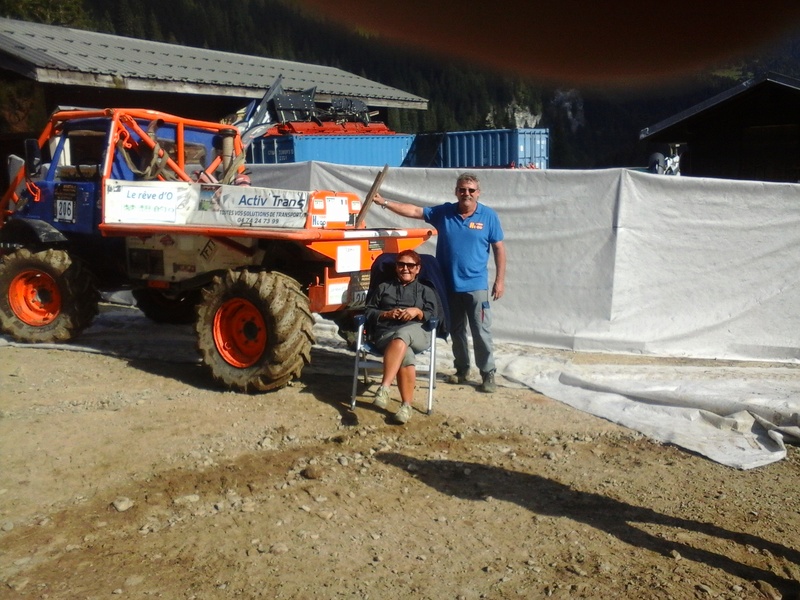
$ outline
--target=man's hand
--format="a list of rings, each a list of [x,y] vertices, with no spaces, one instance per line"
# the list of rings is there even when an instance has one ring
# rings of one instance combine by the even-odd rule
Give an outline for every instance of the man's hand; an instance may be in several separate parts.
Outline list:
[[[492,290],[492,300],[499,300],[504,294],[504,282],[499,281],[495,281]]]

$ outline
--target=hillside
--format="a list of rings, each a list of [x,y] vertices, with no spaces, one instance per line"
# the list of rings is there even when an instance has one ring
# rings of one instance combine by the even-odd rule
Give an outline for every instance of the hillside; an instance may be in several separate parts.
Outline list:
[[[334,66],[430,99],[428,111],[391,110],[388,124],[395,130],[406,133],[516,127],[547,127],[551,134],[551,168],[589,168],[642,165],[653,149],[638,143],[639,130],[756,75],[772,70],[789,76],[800,76],[800,31],[788,39],[777,41],[758,54],[681,81],[647,89],[621,90],[564,89],[537,82],[479,70],[473,66],[415,53],[305,14],[296,7],[278,0],[240,0],[234,10],[224,4],[185,0],[164,3],[158,0],[120,0],[112,4],[101,0],[32,0],[20,2],[0,1],[0,14],[13,18],[59,24],[131,37]]]

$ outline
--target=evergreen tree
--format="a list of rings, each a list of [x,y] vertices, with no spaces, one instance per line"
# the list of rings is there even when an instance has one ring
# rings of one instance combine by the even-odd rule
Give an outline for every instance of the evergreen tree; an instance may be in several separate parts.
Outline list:
[[[82,0],[0,0],[0,14],[10,18],[48,24],[90,29],[93,24],[90,20],[86,18]]]
[[[116,34],[127,37],[138,38],[144,38],[145,30],[137,8],[131,2],[131,0],[117,0],[114,12],[114,25]]]

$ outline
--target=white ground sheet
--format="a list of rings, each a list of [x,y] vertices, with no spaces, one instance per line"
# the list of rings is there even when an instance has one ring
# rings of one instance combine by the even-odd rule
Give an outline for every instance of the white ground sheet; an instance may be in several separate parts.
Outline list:
[[[590,171],[481,170],[482,201],[498,211],[505,230],[508,259],[506,295],[492,307],[500,385],[524,385],[577,408],[631,428],[657,440],[672,443],[734,468],[748,469],[784,458],[783,442],[800,440],[800,185],[657,176],[621,169]],[[131,357],[197,361],[191,328],[155,326],[135,311],[107,311],[70,347]],[[252,166],[253,184],[286,189],[352,191],[365,195],[380,169],[316,163]],[[427,205],[454,200],[455,169],[390,169],[380,191],[387,198]],[[421,225],[373,206],[366,221],[369,227],[401,227]],[[317,323],[318,349],[334,355],[347,352],[329,324]],[[439,341],[440,369],[453,367],[449,344]],[[625,364],[624,355],[667,358]],[[342,361],[311,365],[310,369],[342,369]],[[603,353],[609,360],[579,360],[585,352]],[[421,251],[433,253],[435,242],[426,242]],[[715,359],[720,362],[682,360],[676,359]]]

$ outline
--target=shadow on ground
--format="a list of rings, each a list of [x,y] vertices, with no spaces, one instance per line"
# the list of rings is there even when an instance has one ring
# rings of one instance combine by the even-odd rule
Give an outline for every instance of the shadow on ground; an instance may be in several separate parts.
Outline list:
[[[397,453],[380,453],[375,456],[378,460],[413,474],[415,478],[444,494],[468,500],[483,501],[489,495],[498,500],[515,503],[537,515],[568,518],[607,533],[632,546],[668,556],[676,552],[682,557],[754,582],[761,580],[775,587],[788,599],[800,598],[800,582],[784,578],[770,571],[742,563],[717,552],[655,536],[637,527],[637,523],[659,525],[766,550],[795,564],[800,566],[800,552],[785,546],[754,535],[728,530],[713,524],[668,515],[594,493],[579,491],[557,481],[540,476],[477,463],[442,460],[423,460]]]

